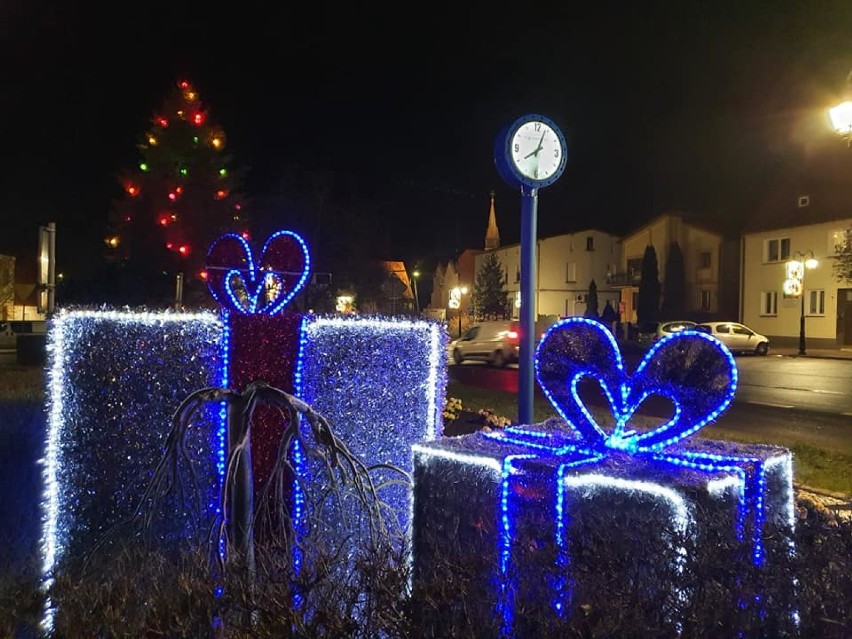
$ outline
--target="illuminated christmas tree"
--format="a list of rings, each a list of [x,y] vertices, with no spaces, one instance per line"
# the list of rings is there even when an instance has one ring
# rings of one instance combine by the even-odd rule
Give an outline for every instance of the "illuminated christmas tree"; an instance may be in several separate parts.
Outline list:
[[[193,292],[203,292],[203,264],[207,249],[216,237],[227,231],[244,232],[246,225],[244,201],[239,192],[244,171],[229,168],[231,158],[224,153],[226,139],[222,128],[212,121],[195,88],[187,81],[180,81],[166,97],[159,111],[154,113],[149,130],[143,135],[138,146],[140,157],[137,167],[118,176],[125,195],[114,204],[105,241],[117,278],[117,301],[132,304],[162,304],[174,301],[178,274],[182,274],[185,305],[194,301]]]

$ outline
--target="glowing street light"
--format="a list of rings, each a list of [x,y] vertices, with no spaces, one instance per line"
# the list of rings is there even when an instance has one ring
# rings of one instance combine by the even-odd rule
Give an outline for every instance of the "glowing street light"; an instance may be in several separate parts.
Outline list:
[[[468,294],[468,289],[466,286],[458,287],[458,286],[451,289],[448,304],[449,308],[458,310],[458,332],[461,337],[461,327],[462,329],[461,318],[462,314],[461,309],[461,296]]]
[[[805,314],[805,299],[804,278],[806,270],[814,269],[819,265],[812,250],[795,252],[794,259],[786,262],[787,277],[783,286],[784,294],[800,297],[800,320],[799,343],[799,355],[806,355]]]
[[[417,315],[421,314],[420,313],[419,299],[418,292],[417,281],[420,276],[420,271],[415,269],[412,273],[412,278],[414,291],[416,310]]]
[[[850,134],[852,134],[852,101],[845,101],[830,109],[829,114],[832,125],[835,131],[846,138],[848,143],[850,140]]]
[[[852,145],[852,100],[847,99],[828,110],[829,119],[834,130],[838,134],[847,142],[847,146]],[[847,85],[852,86],[852,71],[847,77]]]

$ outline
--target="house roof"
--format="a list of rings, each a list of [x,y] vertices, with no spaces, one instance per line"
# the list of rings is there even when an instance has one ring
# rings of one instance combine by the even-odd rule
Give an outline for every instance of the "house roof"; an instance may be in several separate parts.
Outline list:
[[[622,238],[629,238],[664,218],[671,217],[680,217],[683,223],[720,236],[725,235],[718,223],[714,222],[713,218],[708,216],[690,211],[670,211],[661,213],[636,226],[629,232],[622,236]]]
[[[775,180],[772,187],[747,216],[743,226],[743,233],[748,233],[815,224],[852,218],[852,150],[833,140],[831,146],[816,149],[801,159],[794,169],[787,171],[783,179]],[[804,197],[808,198],[805,206],[799,199]]]
[[[413,291],[411,286],[411,282],[403,261],[382,261],[382,266],[389,275],[395,277],[401,281],[405,287],[403,294],[403,297],[409,299],[414,299]]]
[[[852,218],[852,192],[846,193],[841,190],[813,188],[807,188],[795,195],[788,188],[764,200],[749,217],[743,230],[744,234],[823,223]]]

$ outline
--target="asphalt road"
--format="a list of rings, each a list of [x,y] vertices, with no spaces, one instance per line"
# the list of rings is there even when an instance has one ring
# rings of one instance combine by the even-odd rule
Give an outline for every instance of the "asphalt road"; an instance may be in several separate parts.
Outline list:
[[[766,442],[779,441],[804,443],[852,455],[852,360],[836,360],[771,356],[765,357],[741,356],[737,358],[740,382],[733,404],[710,428],[732,434],[746,434]],[[476,363],[449,366],[450,378],[464,384],[517,393],[517,368],[496,369]],[[651,417],[668,418],[673,410],[668,400],[647,401],[637,413]],[[605,402],[599,394],[590,391],[585,395],[591,405],[604,406]]]

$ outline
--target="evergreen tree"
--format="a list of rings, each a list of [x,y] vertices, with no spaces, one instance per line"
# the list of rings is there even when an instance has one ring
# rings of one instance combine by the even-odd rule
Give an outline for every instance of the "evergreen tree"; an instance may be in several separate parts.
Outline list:
[[[832,267],[833,275],[838,282],[852,282],[852,226],[844,232],[840,242],[835,243],[835,248],[834,261]]]
[[[587,301],[586,310],[583,317],[597,319],[600,317],[597,289],[597,286],[593,278],[590,283]]]
[[[180,81],[169,93],[151,120],[151,126],[138,145],[140,157],[137,167],[118,176],[125,194],[112,208],[107,236],[105,240],[117,277],[117,301],[133,304],[162,304],[174,300],[175,280],[177,273],[184,273],[184,302],[205,289],[203,267],[208,247],[225,231],[244,231],[246,219],[239,191],[245,171],[230,168],[231,158],[223,153],[225,138],[223,130],[211,120],[195,89],[186,81]]]
[[[664,282],[665,282],[663,299],[661,311],[663,317],[667,319],[677,319],[684,313],[686,306],[685,302],[686,290],[684,257],[678,242],[672,242],[669,247],[668,257],[666,264]]]
[[[654,246],[650,244],[646,246],[642,261],[637,304],[637,323],[640,331],[650,330],[659,320],[659,309],[661,286],[660,287],[657,255]]]
[[[483,261],[482,265],[476,275],[474,298],[476,313],[478,318],[493,319],[506,319],[508,315],[508,297],[503,288],[504,274],[500,259],[496,253],[490,253]]]

